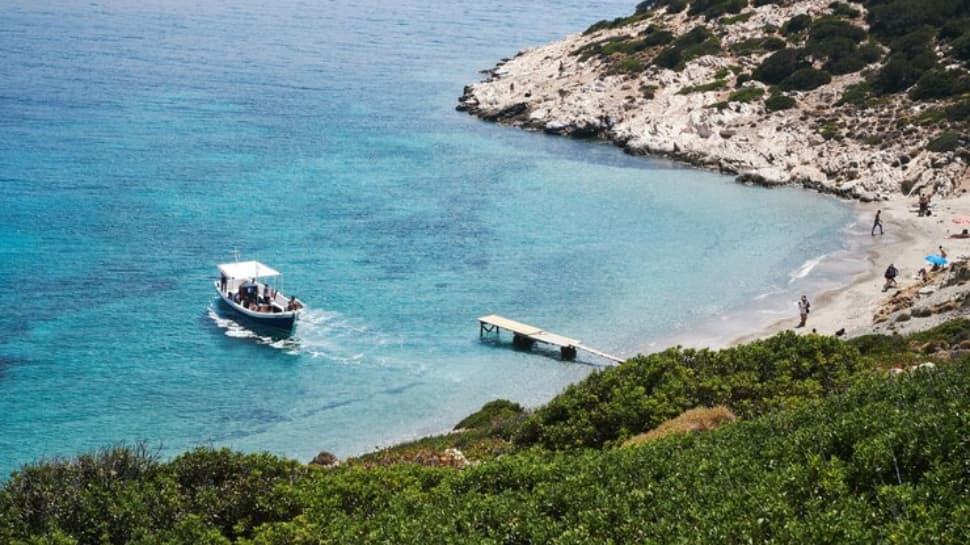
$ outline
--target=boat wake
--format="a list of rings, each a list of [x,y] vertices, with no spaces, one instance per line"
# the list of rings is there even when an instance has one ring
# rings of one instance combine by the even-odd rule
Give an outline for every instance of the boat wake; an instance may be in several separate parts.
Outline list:
[[[208,315],[216,327],[223,331],[228,338],[251,339],[258,344],[277,349],[292,355],[308,355],[312,357],[322,357],[342,363],[352,363],[363,358],[363,353],[349,350],[350,340],[359,339],[367,335],[367,328],[355,326],[338,312],[307,308],[302,312],[292,334],[260,330],[250,324],[243,323],[231,316],[219,312],[218,305],[214,303],[208,307]]]

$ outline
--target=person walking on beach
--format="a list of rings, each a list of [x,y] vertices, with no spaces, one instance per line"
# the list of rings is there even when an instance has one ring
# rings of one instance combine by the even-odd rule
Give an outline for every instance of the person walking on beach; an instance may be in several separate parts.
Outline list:
[[[800,322],[797,327],[804,327],[810,310],[810,304],[806,296],[802,295],[801,299],[799,300],[798,305],[800,317]]]
[[[881,216],[881,209],[876,212],[873,226],[870,234],[874,237],[876,228],[878,227],[880,231],[880,235],[883,235],[883,227],[880,216]]]

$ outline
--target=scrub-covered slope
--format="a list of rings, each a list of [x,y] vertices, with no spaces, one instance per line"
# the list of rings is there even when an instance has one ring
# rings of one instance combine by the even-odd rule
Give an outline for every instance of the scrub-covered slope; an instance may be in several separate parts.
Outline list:
[[[923,190],[949,195],[970,182],[970,72],[970,3],[963,0],[870,0],[854,3],[807,0],[661,0],[642,2],[632,16],[594,24],[584,32],[549,45],[522,51],[490,71],[488,80],[467,87],[458,107],[482,118],[559,134],[610,139],[632,152],[669,155],[697,165],[743,175],[741,179],[765,184],[792,183],[866,200]]]

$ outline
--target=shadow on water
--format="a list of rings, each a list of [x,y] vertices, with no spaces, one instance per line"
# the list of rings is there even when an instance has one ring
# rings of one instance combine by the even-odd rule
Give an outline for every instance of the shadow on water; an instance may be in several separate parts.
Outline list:
[[[576,358],[571,360],[564,360],[561,355],[560,350],[541,343],[535,343],[530,346],[516,344],[511,341],[492,338],[480,338],[480,344],[493,349],[511,350],[515,352],[523,353],[553,359],[565,364],[571,364],[597,368],[609,367],[611,364],[584,359],[584,353],[579,352]]]
[[[6,356],[0,355],[0,381],[3,381],[5,379],[7,370],[15,365],[18,361],[17,359]]]

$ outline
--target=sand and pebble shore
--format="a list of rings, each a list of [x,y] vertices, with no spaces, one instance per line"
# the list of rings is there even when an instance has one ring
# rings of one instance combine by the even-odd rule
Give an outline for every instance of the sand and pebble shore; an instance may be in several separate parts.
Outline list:
[[[952,238],[970,226],[954,223],[953,218],[970,213],[970,195],[965,194],[933,203],[931,216],[919,217],[913,199],[897,198],[877,204],[858,205],[862,221],[869,220],[865,231],[870,230],[876,211],[880,209],[885,235],[855,232],[852,236],[863,239],[859,246],[865,254],[865,271],[843,279],[846,286],[816,294],[808,294],[813,304],[806,327],[796,328],[799,318],[793,301],[791,318],[778,321],[753,335],[740,338],[738,342],[790,329],[805,333],[833,334],[841,330],[848,336],[872,333],[905,333],[930,327],[951,318],[970,315],[970,275],[966,272],[970,257],[970,238]],[[942,245],[951,264],[939,271],[933,271],[925,256],[937,254]],[[896,286],[886,290],[884,273],[892,263],[899,271]],[[924,283],[917,274],[921,268],[929,272],[929,279]]]

